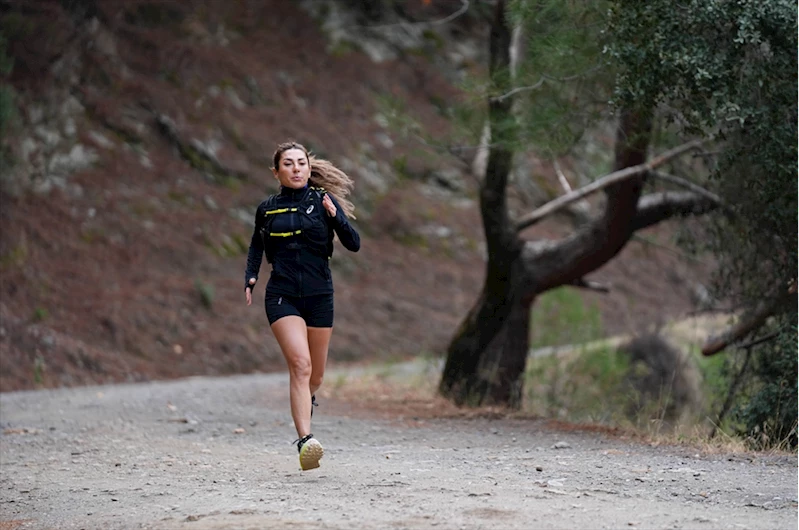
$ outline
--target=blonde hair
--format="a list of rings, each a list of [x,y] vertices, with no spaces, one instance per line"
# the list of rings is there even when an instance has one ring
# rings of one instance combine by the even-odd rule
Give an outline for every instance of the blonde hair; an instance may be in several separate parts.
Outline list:
[[[311,167],[310,184],[314,186],[323,188],[328,192],[335,196],[345,215],[349,218],[355,219],[353,203],[347,197],[354,188],[354,182],[347,174],[327,160],[311,155],[303,145],[296,142],[292,141],[279,144],[273,156],[274,169],[278,167],[284,151],[291,149],[300,149],[305,153]]]

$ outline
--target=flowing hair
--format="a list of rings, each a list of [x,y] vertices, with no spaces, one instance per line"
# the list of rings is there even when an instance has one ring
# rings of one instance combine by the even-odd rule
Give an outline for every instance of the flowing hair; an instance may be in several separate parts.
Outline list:
[[[304,146],[296,142],[291,141],[279,145],[273,156],[274,167],[278,169],[282,153],[290,149],[299,149],[306,153],[311,169],[310,183],[314,186],[323,188],[336,198],[344,213],[349,218],[355,219],[353,203],[347,197],[354,189],[354,182],[347,174],[327,160],[318,158],[310,154]]]

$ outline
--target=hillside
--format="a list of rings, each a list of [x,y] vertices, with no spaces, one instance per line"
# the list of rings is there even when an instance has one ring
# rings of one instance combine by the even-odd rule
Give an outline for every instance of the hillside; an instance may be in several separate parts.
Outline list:
[[[334,2],[253,2],[195,1],[175,3],[149,1],[60,2],[3,3],[1,26],[15,61],[11,81],[19,110],[12,134],[2,140],[12,160],[2,171],[0,261],[0,390],[283,370],[283,360],[267,326],[261,302],[265,281],[259,282],[252,308],[244,305],[243,270],[255,206],[276,187],[269,168],[276,143],[295,138],[355,177],[356,226],[363,235],[362,252],[351,255],[338,246],[332,262],[336,292],[336,329],[331,347],[332,362],[404,358],[420,354],[442,354],[453,331],[479,293],[483,277],[482,229],[468,162],[434,150],[390,126],[385,103],[399,104],[432,137],[445,140],[453,129],[443,105],[462,98],[457,77],[483,69],[480,15],[470,14],[428,32],[407,31],[409,44],[387,29],[360,31],[373,20],[352,18]],[[690,310],[696,269],[668,250],[634,243],[596,276],[614,287],[609,295],[584,294],[585,299],[600,306],[606,332],[630,331]],[[461,2],[420,2],[409,2],[404,17],[437,20],[455,11]],[[555,237],[569,230],[566,220],[554,220],[538,227],[529,237]],[[651,241],[669,241],[669,226],[645,234]],[[335,38],[343,34],[370,35],[365,45]],[[540,179],[553,176],[542,164]]]

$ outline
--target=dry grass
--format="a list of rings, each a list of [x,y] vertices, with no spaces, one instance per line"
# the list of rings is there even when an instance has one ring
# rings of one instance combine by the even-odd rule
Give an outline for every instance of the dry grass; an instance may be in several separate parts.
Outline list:
[[[505,418],[543,422],[548,429],[564,432],[579,432],[602,435],[652,446],[668,446],[685,448],[700,454],[730,454],[755,456],[760,455],[792,455],[790,451],[773,449],[764,453],[750,450],[743,439],[721,432],[713,439],[708,439],[708,426],[685,423],[667,431],[655,421],[643,422],[644,428],[635,428],[630,425],[611,426],[592,423],[579,423],[542,417],[524,410],[514,411],[499,407],[459,407],[437,393],[439,370],[430,362],[416,361],[412,363],[379,364],[333,375],[320,392],[320,396],[333,413],[401,422],[410,425],[436,419],[466,419]]]

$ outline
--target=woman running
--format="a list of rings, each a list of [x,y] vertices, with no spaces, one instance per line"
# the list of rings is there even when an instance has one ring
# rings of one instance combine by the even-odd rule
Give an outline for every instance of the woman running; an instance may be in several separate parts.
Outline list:
[[[332,331],[334,312],[333,285],[329,265],[335,234],[346,249],[356,253],[360,247],[360,236],[348,221],[348,217],[354,218],[352,203],[346,198],[353,187],[353,181],[342,171],[329,162],[310,155],[305,147],[295,142],[279,144],[273,156],[273,174],[280,184],[280,191],[261,203],[256,210],[254,229],[248,253],[245,277],[246,304],[251,306],[253,289],[257,281],[263,254],[273,267],[265,292],[265,307],[268,320],[288,366],[290,381],[290,407],[298,438],[299,461],[302,470],[317,468],[324,453],[321,443],[311,434],[311,420],[316,403],[315,394],[322,383]]]

